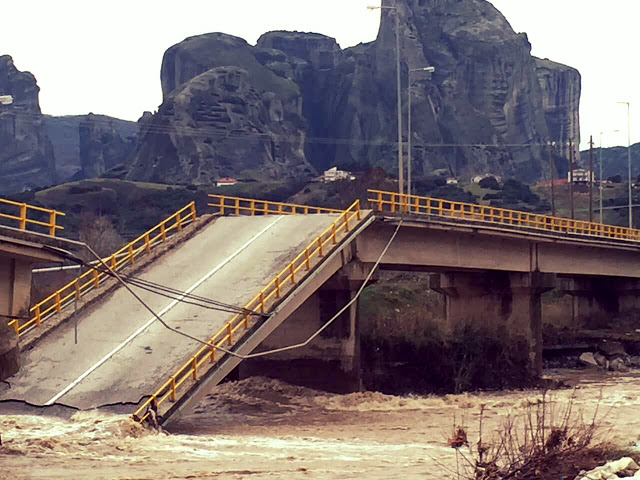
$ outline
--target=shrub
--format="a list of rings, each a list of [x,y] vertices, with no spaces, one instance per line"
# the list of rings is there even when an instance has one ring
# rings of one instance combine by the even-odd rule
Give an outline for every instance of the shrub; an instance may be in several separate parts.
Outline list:
[[[502,194],[500,193],[488,193],[483,196],[483,200],[487,200],[485,201],[492,200],[497,200],[502,198]]]
[[[458,465],[458,478],[473,480],[555,480],[559,478],[574,478],[583,470],[589,470],[607,461],[611,453],[611,445],[596,442],[595,438],[598,428],[597,408],[592,418],[586,420],[580,412],[574,412],[574,397],[570,398],[566,405],[558,408],[557,401],[544,392],[540,398],[529,400],[523,410],[515,414],[508,414],[501,425],[490,438],[483,438],[484,405],[480,405],[478,442],[472,442],[467,435],[467,428],[454,422],[452,434],[447,443],[456,450],[456,458]]]

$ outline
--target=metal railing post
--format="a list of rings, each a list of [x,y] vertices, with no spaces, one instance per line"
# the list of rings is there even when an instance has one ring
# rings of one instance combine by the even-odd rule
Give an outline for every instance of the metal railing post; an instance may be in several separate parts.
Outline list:
[[[27,205],[26,203],[22,203],[19,208],[20,208],[20,212],[19,217],[20,217],[19,224],[19,229],[22,230],[26,230],[27,216]]]

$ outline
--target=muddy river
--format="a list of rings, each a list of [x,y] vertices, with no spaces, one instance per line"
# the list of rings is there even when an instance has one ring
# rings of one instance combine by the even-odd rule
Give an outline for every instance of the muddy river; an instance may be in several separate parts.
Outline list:
[[[263,378],[220,384],[191,415],[173,423],[168,434],[160,434],[146,430],[125,416],[94,412],[80,412],[64,417],[37,415],[0,415],[0,479],[67,479],[71,478],[112,479],[230,479],[363,478],[450,479],[464,472],[465,459],[447,444],[454,425],[466,426],[471,444],[477,440],[480,411],[483,407],[483,435],[485,440],[502,425],[507,417],[517,418],[538,401],[540,391],[516,391],[440,396],[394,396],[371,392],[342,395],[328,394]],[[548,415],[560,417],[571,402],[575,417],[583,416],[588,422],[596,415],[601,436],[626,446],[640,444],[640,373],[620,374],[583,370],[557,370],[545,372],[547,376],[564,382],[568,387],[548,393]]]

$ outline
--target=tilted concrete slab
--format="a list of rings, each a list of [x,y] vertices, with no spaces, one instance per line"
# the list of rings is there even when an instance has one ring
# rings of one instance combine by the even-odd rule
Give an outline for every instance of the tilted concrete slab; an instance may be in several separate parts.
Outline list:
[[[119,288],[101,303],[80,316],[77,329],[78,343],[74,342],[74,324],[70,322],[61,326],[41,341],[37,347],[24,354],[21,371],[9,380],[0,395],[0,399],[20,400],[37,405],[55,402],[83,409],[118,403],[137,403],[141,397],[150,393],[172,372],[188,359],[199,346],[197,342],[171,332],[152,319],[150,314],[125,288]],[[185,291],[198,282],[203,282],[191,293],[242,307],[282,268],[286,261],[305,247],[331,223],[336,215],[310,215],[303,216],[223,217],[149,267],[140,277],[158,283]],[[173,327],[204,340],[217,331],[228,319],[231,314],[180,303],[163,314],[162,318]],[[172,300],[132,287],[158,314],[167,308]]]
[[[304,280],[293,288],[282,297],[266,320],[260,322],[245,333],[240,341],[233,346],[234,353],[243,356],[250,354],[312,295],[316,292],[338,272],[345,267],[357,257],[356,240],[375,220],[370,211],[363,211],[362,218],[359,224],[343,237],[339,243],[310,271]],[[196,381],[192,381],[188,391],[175,402],[163,407],[160,412],[165,425],[176,418],[190,411],[214,386],[220,382],[236,367],[242,362],[242,358],[226,354]],[[365,280],[364,276],[359,284]]]

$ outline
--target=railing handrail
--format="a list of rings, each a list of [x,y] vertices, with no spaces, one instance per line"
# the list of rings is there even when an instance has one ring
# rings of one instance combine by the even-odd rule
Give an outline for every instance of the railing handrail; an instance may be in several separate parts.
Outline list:
[[[11,200],[0,198],[0,204],[5,204],[18,207],[19,209],[17,216],[0,212],[0,218],[6,218],[11,220],[15,220],[18,224],[18,229],[25,231],[29,225],[35,225],[47,227],[49,236],[55,236],[56,230],[63,230],[64,228],[57,224],[57,216],[65,216],[65,213],[52,209],[32,205],[22,202],[18,202]],[[31,210],[45,213],[49,215],[49,221],[46,222],[29,218],[29,211],[33,211]]]
[[[457,217],[469,220],[490,222],[502,225],[521,226],[559,233],[571,233],[637,241],[640,240],[640,230],[623,227],[567,218],[503,208],[424,196],[409,195],[400,193],[369,189],[369,193],[377,197],[367,199],[376,209],[383,212],[384,206],[389,205],[391,212],[399,211],[414,213],[424,213],[446,217]]]
[[[226,210],[232,211],[235,215],[239,215],[243,212],[249,212],[248,215],[265,214],[310,214],[341,213],[345,210],[331,208],[311,206],[284,202],[275,202],[264,200],[239,197],[216,194],[209,194],[208,198],[217,199],[218,203],[209,203],[208,206],[218,208],[223,216]],[[228,205],[227,201],[234,202]]]
[[[53,315],[61,313],[62,308],[69,302],[75,299],[79,299],[92,289],[100,287],[100,280],[109,274],[94,268],[88,270],[50,295],[34,305],[29,310],[29,319],[22,324],[16,318],[8,323],[18,335],[33,326],[39,327],[42,321]],[[185,224],[196,219],[195,201],[188,204],[109,256],[101,260],[115,270],[119,270],[127,264],[135,264],[135,258],[144,252],[150,253],[152,247],[166,241],[167,234],[173,230],[180,232]],[[182,215],[186,210],[190,212],[183,217]]]
[[[343,230],[348,233],[354,224],[349,224],[355,219],[361,221],[360,201],[356,200],[348,209],[341,211],[339,217],[333,221],[330,225],[296,256],[264,287],[243,307],[242,312],[234,315],[208,340],[208,345],[204,345],[179,368],[134,412],[133,417],[142,422],[149,413],[142,413],[155,398],[158,406],[168,399],[175,401],[178,388],[190,378],[197,379],[199,366],[208,361],[212,363],[216,362],[216,350],[225,343],[232,347],[235,333],[240,329],[248,330],[249,326],[249,318],[253,312],[267,313],[274,304],[305,275],[295,276],[303,269],[307,272],[311,270],[314,257],[323,257],[329,252],[330,248],[324,248],[329,242],[332,246],[338,243],[337,234]]]

